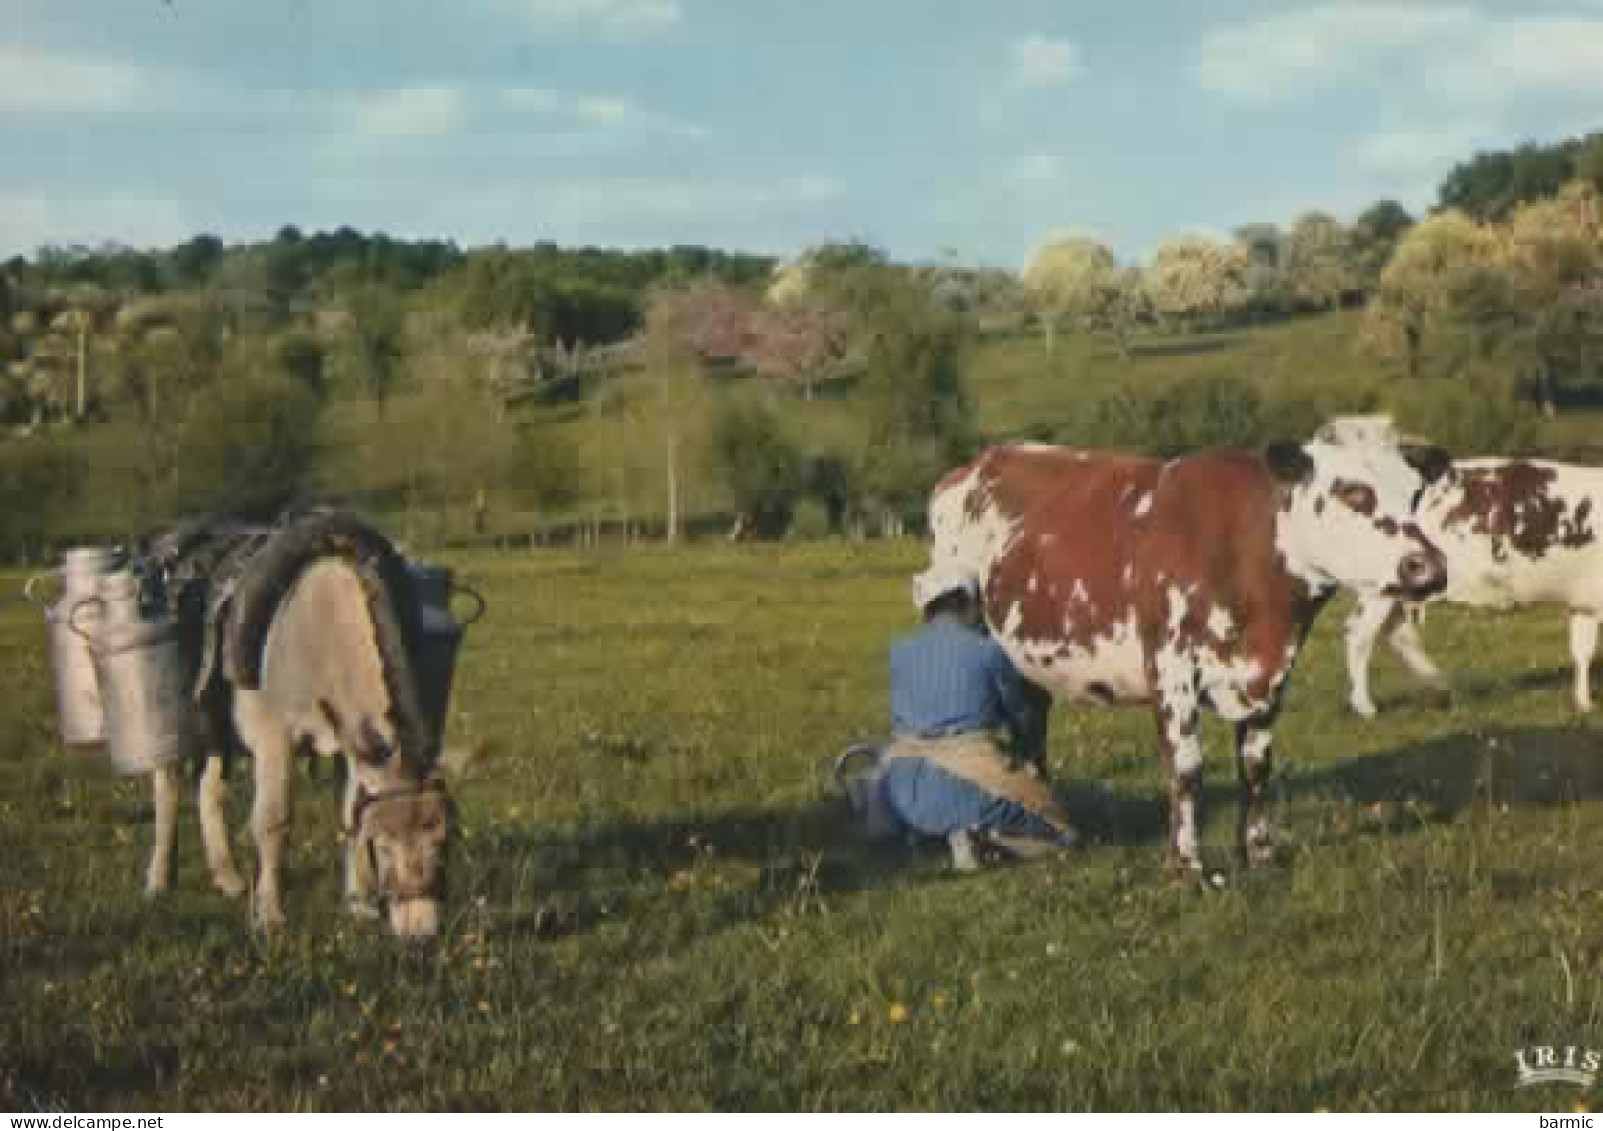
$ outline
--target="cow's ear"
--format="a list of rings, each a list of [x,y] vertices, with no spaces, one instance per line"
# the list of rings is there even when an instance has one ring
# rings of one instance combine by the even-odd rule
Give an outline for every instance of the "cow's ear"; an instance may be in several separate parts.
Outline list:
[[[1452,459],[1450,453],[1440,446],[1420,444],[1404,445],[1401,451],[1406,462],[1422,475],[1427,483],[1434,483],[1452,470]]]
[[[1292,484],[1303,482],[1312,476],[1314,469],[1314,460],[1300,444],[1276,443],[1266,446],[1263,450],[1264,461],[1275,478],[1283,483]]]

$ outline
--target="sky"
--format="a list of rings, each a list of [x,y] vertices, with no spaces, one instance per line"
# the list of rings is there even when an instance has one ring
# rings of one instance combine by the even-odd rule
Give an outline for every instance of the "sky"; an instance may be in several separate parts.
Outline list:
[[[167,245],[204,231],[232,240],[270,237],[283,224],[454,239],[465,246],[545,240],[633,247],[693,243],[781,255],[824,240],[863,239],[901,257],[1019,266],[1033,244],[1058,231],[1095,232],[1131,258],[1180,233],[1216,233],[1317,208],[1347,219],[1379,197],[1423,208],[1452,164],[1476,150],[1603,129],[1603,0],[1330,0],[449,0],[4,0],[0,60],[0,258],[52,243]]]

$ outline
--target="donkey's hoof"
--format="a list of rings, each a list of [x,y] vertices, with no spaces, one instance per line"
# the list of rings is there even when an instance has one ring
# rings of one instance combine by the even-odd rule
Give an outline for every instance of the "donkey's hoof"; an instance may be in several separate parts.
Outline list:
[[[348,897],[346,901],[347,911],[357,920],[372,921],[382,918],[382,910],[376,901],[362,897]]]
[[[229,871],[214,874],[212,882],[215,889],[226,896],[233,898],[244,894],[247,889],[245,881],[237,872]]]
[[[258,905],[253,911],[252,918],[255,929],[260,933],[270,937],[282,934],[286,923],[285,916],[281,909],[276,906],[265,908]]]

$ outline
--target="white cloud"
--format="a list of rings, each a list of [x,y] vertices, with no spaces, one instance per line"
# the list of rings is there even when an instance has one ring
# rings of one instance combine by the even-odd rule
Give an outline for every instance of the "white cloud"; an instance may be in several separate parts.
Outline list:
[[[160,246],[173,244],[193,234],[194,228],[186,219],[183,210],[175,201],[124,197],[74,199],[61,193],[24,190],[9,192],[0,185],[0,257],[32,253],[45,244],[76,244],[95,245],[109,241],[139,246]]]
[[[631,36],[663,31],[679,24],[684,16],[679,0],[500,0],[503,7],[517,13],[538,29],[565,28],[591,31],[610,36]]]
[[[1488,146],[1497,136],[1498,131],[1483,126],[1463,124],[1439,127],[1389,130],[1371,134],[1360,139],[1354,148],[1353,157],[1362,167],[1379,173],[1402,177],[1414,177],[1444,172],[1476,150]]]
[[[698,139],[708,136],[709,130],[703,125],[643,107],[628,95],[581,93],[539,88],[509,88],[500,92],[500,100],[506,107],[531,113],[562,117],[595,129],[648,134],[656,134]]]
[[[366,92],[353,98],[350,105],[350,125],[356,133],[376,137],[401,137],[445,134],[453,132],[461,126],[466,114],[467,98],[460,89],[443,86],[422,86]]]
[[[1010,171],[1011,179],[1019,182],[1037,184],[1063,182],[1067,177],[1068,167],[1065,159],[1059,155],[1048,153],[1032,153],[1024,156],[1015,161]]]
[[[1433,65],[1430,77],[1434,84],[1455,95],[1484,96],[1508,92],[1603,93],[1603,18],[1534,17],[1501,21],[1484,28],[1473,50],[1458,58],[1448,54]]]
[[[35,47],[0,45],[0,113],[39,113],[50,112],[87,113],[115,112],[144,109],[159,97],[162,84],[144,68],[129,63],[85,55],[62,54]]]
[[[1492,14],[1467,5],[1412,2],[1371,2],[1329,3],[1215,29],[1204,38],[1194,62],[1194,77],[1205,88],[1228,95],[1255,98],[1321,90],[1371,79],[1414,79],[1439,93],[1489,100],[1534,93],[1603,92],[1603,16]]]
[[[1066,39],[1056,39],[1037,34],[1031,34],[1014,42],[1011,49],[1012,61],[1012,79],[1015,85],[1035,89],[1066,85],[1083,72],[1083,53],[1078,44]]]
[[[675,178],[649,177],[641,178],[540,180],[518,187],[516,191],[530,203],[569,218],[592,220],[617,217],[660,219],[722,218],[733,212],[750,214],[823,205],[839,199],[846,191],[842,182],[831,177],[804,177],[767,181],[715,181]]]

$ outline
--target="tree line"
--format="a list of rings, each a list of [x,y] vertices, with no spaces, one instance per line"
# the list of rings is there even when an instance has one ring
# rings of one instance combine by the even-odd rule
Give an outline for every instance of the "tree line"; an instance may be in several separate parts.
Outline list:
[[[357,484],[369,501],[410,514],[446,507],[470,515],[470,533],[486,533],[494,510],[553,516],[604,512],[626,526],[644,515],[670,541],[715,498],[735,535],[901,528],[939,471],[979,442],[962,373],[984,337],[1039,333],[1049,354],[1065,334],[1099,339],[1117,360],[1156,335],[1199,332],[1322,311],[1362,309],[1360,345],[1408,378],[1496,373],[1509,378],[1482,411],[1501,428],[1497,397],[1524,392],[1553,411],[1567,382],[1594,377],[1603,322],[1603,258],[1593,138],[1472,158],[1446,178],[1440,207],[1418,220],[1395,202],[1380,201],[1349,222],[1311,211],[1287,225],[1249,224],[1228,237],[1182,235],[1135,264],[1090,235],[1048,237],[1018,273],[946,261],[901,265],[866,243],[826,243],[784,262],[696,247],[634,252],[552,246],[461,249],[450,243],[284,228],[269,241],[234,245],[203,235],[167,250],[48,248],[0,272],[0,420],[19,434],[1,442],[0,543],[37,545],[48,529],[29,515],[66,510],[85,458],[124,439],[115,480],[118,522],[218,504],[265,506],[296,492]],[[1088,401],[1074,437],[1167,451],[1303,422],[1237,381],[1189,389],[1171,405],[1136,389]],[[833,405],[842,427],[827,441],[809,424]],[[353,405],[372,417],[356,428]]]

